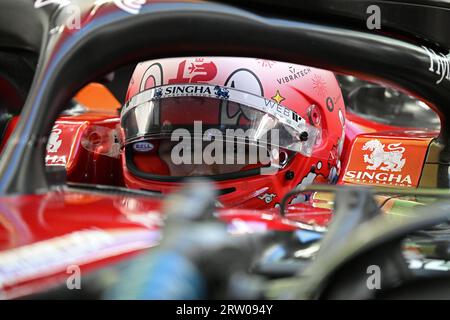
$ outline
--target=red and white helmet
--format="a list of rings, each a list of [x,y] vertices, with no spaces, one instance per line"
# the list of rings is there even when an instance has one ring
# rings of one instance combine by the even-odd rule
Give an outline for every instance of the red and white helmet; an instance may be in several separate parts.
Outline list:
[[[226,57],[191,57],[154,60],[141,63],[135,69],[127,93],[127,101],[121,112],[121,123],[125,136],[124,177],[126,185],[131,188],[145,189],[166,193],[178,186],[181,179],[194,176],[208,177],[215,181],[223,204],[230,207],[259,208],[275,207],[288,191],[300,184],[336,183],[340,168],[339,160],[344,140],[345,107],[339,84],[332,72],[305,66],[259,59]]]

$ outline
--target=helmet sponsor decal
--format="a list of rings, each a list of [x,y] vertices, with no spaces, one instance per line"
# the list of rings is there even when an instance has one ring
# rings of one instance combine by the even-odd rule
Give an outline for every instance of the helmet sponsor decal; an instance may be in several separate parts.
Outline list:
[[[225,88],[223,88],[217,85],[217,86],[214,87],[214,91],[216,96],[216,98],[225,99],[229,99],[229,90]]]
[[[335,103],[333,99],[331,97],[327,97],[326,100],[326,106],[329,112],[333,112],[334,110]]]
[[[282,123],[295,129],[299,132],[307,132],[310,137],[315,137],[314,128],[308,126],[303,118],[294,111],[280,104],[273,100],[229,87],[224,87],[215,85],[199,84],[179,84],[175,85],[167,85],[154,88],[144,91],[132,97],[124,106],[121,113],[123,119],[127,112],[140,105],[146,102],[152,101],[164,98],[183,97],[190,97],[195,96],[202,97],[219,98],[255,108],[255,109],[272,115]]]
[[[191,63],[186,68],[187,60],[183,60],[179,65],[176,77],[168,80],[168,84],[187,83],[207,82],[215,78],[217,74],[217,68],[214,62],[210,61],[206,63],[204,58],[197,58]]]
[[[141,141],[143,142],[137,142],[133,144],[133,149],[137,152],[147,152],[153,150],[154,148],[153,144],[149,143],[151,142]]]
[[[298,66],[289,66],[288,70],[289,72],[282,76],[278,78],[277,77],[277,82],[279,85],[288,83],[291,81],[297,80],[311,73],[311,71],[312,71],[310,67],[306,67],[302,69],[298,69]]]

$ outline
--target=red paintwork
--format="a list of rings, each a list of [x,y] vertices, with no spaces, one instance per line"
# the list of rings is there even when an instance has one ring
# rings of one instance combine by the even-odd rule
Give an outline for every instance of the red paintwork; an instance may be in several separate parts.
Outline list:
[[[51,192],[42,195],[20,196],[13,196],[2,199],[0,205],[0,292],[3,298],[13,298],[37,292],[58,284],[62,284],[69,276],[66,270],[69,265],[78,265],[85,272],[107,266],[130,255],[157,244],[160,236],[159,232],[163,222],[160,212],[160,200],[147,197],[126,195],[122,196],[65,190]],[[244,220],[248,227],[238,232],[249,232],[257,226],[259,230],[294,230],[297,226],[294,222],[279,216],[277,212],[245,211],[228,210],[219,210],[218,217],[232,225],[242,226]]]
[[[155,245],[159,238],[158,230],[161,224],[159,211],[159,200],[147,198],[133,198],[122,196],[111,196],[82,192],[54,191],[43,195],[19,196],[3,198],[0,205],[0,288],[3,287],[3,294],[7,297],[13,297],[33,292],[45,283],[46,286],[54,284],[59,279],[53,277],[66,272],[67,265],[75,264],[86,267],[98,266],[98,260],[104,260],[102,265],[111,262],[113,258]],[[63,259],[72,259],[65,263]]]

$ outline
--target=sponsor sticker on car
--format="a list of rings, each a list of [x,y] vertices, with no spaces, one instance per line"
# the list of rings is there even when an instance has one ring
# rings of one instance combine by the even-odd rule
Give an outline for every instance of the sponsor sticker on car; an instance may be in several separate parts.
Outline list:
[[[344,172],[342,180],[347,183],[380,185],[400,187],[416,187],[419,181],[430,139],[404,139],[382,138],[366,136],[364,137],[358,137],[352,147],[348,163]]]

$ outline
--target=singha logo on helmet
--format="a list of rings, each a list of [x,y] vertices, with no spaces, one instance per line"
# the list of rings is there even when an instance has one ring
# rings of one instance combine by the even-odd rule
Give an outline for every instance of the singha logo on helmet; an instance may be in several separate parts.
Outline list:
[[[163,95],[162,89],[160,88],[158,88],[155,92],[155,99],[160,99]]]
[[[405,149],[404,147],[400,147],[401,143],[394,143],[387,145],[387,151],[385,151],[385,145],[381,143],[378,139],[374,139],[366,142],[361,150],[367,150],[371,151],[371,155],[365,154],[364,157],[364,162],[371,164],[366,167],[369,170],[376,170],[378,169],[383,171],[400,172],[406,163],[406,159],[402,159]]]
[[[215,86],[214,89],[215,93],[218,98],[225,99],[229,99],[229,92],[226,88],[222,88],[219,86]]]

